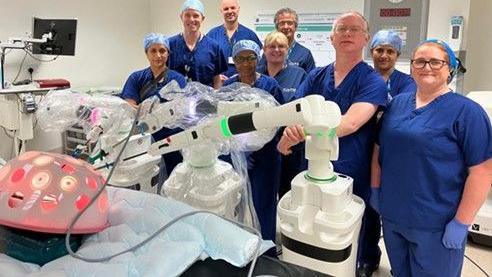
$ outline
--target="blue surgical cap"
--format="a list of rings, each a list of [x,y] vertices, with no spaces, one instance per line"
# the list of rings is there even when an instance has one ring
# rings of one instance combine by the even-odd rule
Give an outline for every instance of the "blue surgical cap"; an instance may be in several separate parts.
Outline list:
[[[143,42],[145,51],[147,51],[149,47],[153,44],[162,44],[166,47],[168,51],[170,50],[169,43],[168,39],[163,35],[158,33],[148,33],[144,38]]]
[[[445,50],[449,58],[449,64],[450,74],[447,81],[448,83],[449,84],[457,73],[458,73],[460,66],[456,57],[453,51],[448,44],[441,40],[437,39],[428,39],[419,44],[419,46],[428,43],[435,43],[441,45]],[[466,72],[466,69],[462,68],[465,70],[462,72]]]
[[[370,49],[372,49],[380,45],[389,45],[396,49],[398,53],[401,53],[402,41],[398,34],[395,31],[391,30],[379,30],[374,36],[372,40],[370,45]]]
[[[241,40],[234,44],[232,51],[232,57],[234,57],[239,53],[245,50],[253,51],[258,59],[259,55],[260,57],[260,48],[257,43],[251,40]]]
[[[453,71],[457,69],[458,65],[458,63],[455,55],[453,51],[448,44],[441,40],[437,39],[428,39],[419,44],[419,46],[423,44],[430,43],[435,43],[440,45],[443,46],[449,58],[450,64],[450,69]]]
[[[204,7],[203,3],[199,0],[187,0],[183,3],[182,7],[181,12],[183,12],[188,9],[193,9],[199,12],[203,15],[204,15]]]

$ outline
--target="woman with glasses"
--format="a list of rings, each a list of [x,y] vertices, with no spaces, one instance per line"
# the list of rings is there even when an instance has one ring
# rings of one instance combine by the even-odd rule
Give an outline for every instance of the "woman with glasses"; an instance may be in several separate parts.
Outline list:
[[[467,98],[450,90],[448,85],[458,69],[459,64],[453,52],[446,43],[438,40],[426,40],[414,50],[411,62],[411,73],[417,85],[415,92],[398,95],[391,101],[382,117],[378,143],[374,150],[372,165],[372,185],[371,205],[381,212],[385,244],[394,276],[460,276],[464,254],[464,250],[468,228],[486,197],[492,181],[492,133],[491,124],[485,112],[478,104]]]
[[[380,30],[373,36],[370,46],[370,51],[374,63],[374,67],[381,75],[386,82],[388,94],[388,99],[390,100],[398,94],[405,92],[415,91],[415,83],[409,75],[395,69],[396,62],[401,53],[402,41],[398,34],[394,31],[390,30]]]
[[[254,206],[257,213],[261,228],[262,237],[263,239],[275,241],[276,223],[276,210],[278,186],[279,182],[280,156],[276,149],[276,140],[275,138],[258,151],[247,153],[248,169],[248,173],[250,180]],[[284,103],[280,88],[276,80],[268,76],[256,72],[257,63],[260,52],[260,48],[254,41],[248,40],[240,40],[233,46],[232,55],[238,74],[228,79],[224,82],[224,86],[237,82],[239,82],[252,87],[261,89],[273,95],[280,104]],[[274,256],[276,251],[270,250],[268,254]]]
[[[259,73],[267,75],[275,79],[279,84],[285,103],[294,100],[295,92],[307,75],[304,69],[292,64],[287,61],[287,55],[289,48],[289,42],[287,37],[282,33],[278,31],[273,31],[265,37],[263,50],[266,63],[259,65],[257,69]],[[279,194],[280,199],[284,194],[290,190],[290,183],[295,176],[307,167],[304,157],[304,145],[299,143],[299,147],[291,149],[292,153],[289,155],[280,157],[282,161],[281,168]]]
[[[171,81],[176,81],[181,88],[186,86],[185,78],[179,73],[166,67],[166,63],[170,52],[169,42],[162,34],[150,33],[144,39],[143,43],[146,56],[150,64],[147,68],[132,73],[128,78],[124,86],[120,96],[136,108],[142,102],[146,99],[157,95],[163,103],[165,100],[159,96],[159,91]],[[167,175],[169,175],[176,165],[182,161],[182,155],[178,152],[174,152],[163,155]],[[162,128],[161,130],[153,134],[153,138],[157,141],[169,136],[180,131],[180,129],[174,129]],[[162,171],[161,176],[165,173]]]

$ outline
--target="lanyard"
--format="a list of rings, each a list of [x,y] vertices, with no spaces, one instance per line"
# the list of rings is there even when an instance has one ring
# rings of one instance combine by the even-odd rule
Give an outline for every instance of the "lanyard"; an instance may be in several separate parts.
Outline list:
[[[391,82],[389,77],[386,83],[387,85],[387,90],[388,100],[391,101],[393,97],[392,98],[390,91],[391,93]]]
[[[180,33],[181,36],[185,44],[186,48],[190,51],[190,56],[188,57],[185,52],[183,57],[185,65],[184,63],[185,78],[187,82],[191,82],[192,81],[191,72],[192,66],[195,70],[195,59],[194,61],[195,49],[196,51],[198,45],[201,41],[203,38],[203,34],[200,33],[200,36],[194,46],[193,50],[190,50],[187,45],[183,33]],[[198,71],[194,70],[197,80],[198,80]]]

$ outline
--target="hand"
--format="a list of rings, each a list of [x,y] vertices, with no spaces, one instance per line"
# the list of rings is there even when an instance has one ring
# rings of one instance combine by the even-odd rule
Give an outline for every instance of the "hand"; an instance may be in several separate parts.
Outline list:
[[[293,152],[289,149],[293,146],[304,140],[304,134],[303,127],[300,125],[293,125],[295,126],[290,126],[285,128],[282,136],[277,146],[278,151],[284,155],[288,155],[292,153]]]
[[[287,140],[292,146],[297,144],[305,140],[304,133],[304,131],[302,125],[292,125],[294,126],[289,126],[285,128],[283,133],[283,137],[285,136]]]
[[[277,149],[281,154],[286,156],[291,154],[292,152],[290,149],[292,145],[289,143],[288,139],[283,136],[282,136],[280,140],[277,145]]]
[[[225,75],[221,74],[219,76],[220,80],[222,83],[228,79],[230,78]]]
[[[380,189],[379,187],[371,187],[371,192],[370,201],[370,205],[373,209],[379,213],[379,209]]]
[[[468,232],[469,225],[461,223],[455,218],[446,225],[443,237],[442,242],[445,247],[449,249],[462,249]]]

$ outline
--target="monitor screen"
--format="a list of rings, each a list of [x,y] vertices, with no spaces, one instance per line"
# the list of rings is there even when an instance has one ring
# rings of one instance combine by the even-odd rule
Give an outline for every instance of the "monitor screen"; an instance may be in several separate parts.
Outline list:
[[[45,43],[33,43],[33,54],[58,55],[69,55],[73,56],[75,52],[76,29],[77,23],[77,19],[43,19],[35,17],[33,27],[33,38],[40,39],[46,34],[51,32],[52,38]]]

